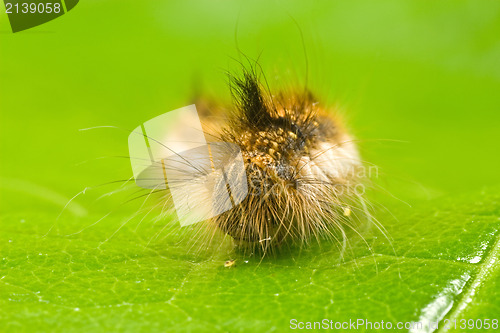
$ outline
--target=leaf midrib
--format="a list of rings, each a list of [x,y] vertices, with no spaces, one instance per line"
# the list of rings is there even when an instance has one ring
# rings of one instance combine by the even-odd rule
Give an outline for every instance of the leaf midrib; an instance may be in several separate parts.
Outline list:
[[[495,238],[496,239],[494,244],[481,262],[477,264],[476,273],[467,283],[464,291],[455,306],[453,306],[451,310],[443,319],[448,319],[452,322],[458,318],[467,307],[477,292],[482,287],[483,283],[499,268],[498,262],[500,257],[500,236],[497,234]],[[442,326],[434,332],[440,333],[447,330]]]

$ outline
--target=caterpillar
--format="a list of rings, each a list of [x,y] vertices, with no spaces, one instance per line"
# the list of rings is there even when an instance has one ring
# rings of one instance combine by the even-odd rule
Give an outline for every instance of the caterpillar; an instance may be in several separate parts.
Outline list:
[[[346,243],[346,230],[355,230],[363,212],[361,195],[356,189],[363,181],[359,176],[361,161],[357,146],[338,115],[320,103],[310,91],[283,91],[273,94],[264,86],[256,69],[243,67],[241,76],[230,75],[230,87],[234,102],[230,107],[217,106],[212,103],[197,103],[198,111],[204,121],[205,137],[237,145],[240,149],[244,162],[245,175],[248,185],[248,194],[237,206],[204,222],[201,232],[220,230],[233,239],[236,244],[244,248],[257,248],[265,253],[287,243],[307,243],[312,239],[329,238]]]

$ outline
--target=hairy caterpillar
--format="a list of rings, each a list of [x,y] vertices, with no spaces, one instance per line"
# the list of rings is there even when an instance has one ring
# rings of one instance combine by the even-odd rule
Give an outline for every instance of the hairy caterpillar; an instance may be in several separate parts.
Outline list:
[[[311,240],[325,238],[331,239],[346,246],[348,230],[357,233],[365,215],[371,220],[363,198],[363,191],[358,191],[357,186],[363,187],[363,167],[356,145],[337,114],[317,101],[313,94],[306,90],[298,91],[284,91],[273,94],[260,81],[256,69],[243,67],[241,76],[230,75],[230,88],[235,103],[229,107],[199,99],[196,104],[203,124],[204,135],[208,142],[224,142],[238,146],[244,161],[244,172],[249,191],[246,196],[236,207],[195,225],[195,234],[189,234],[194,241],[211,242],[215,235],[221,232],[231,237],[240,248],[256,250],[266,253],[289,243],[307,243]],[[171,190],[177,184],[168,184],[165,178],[159,176],[161,172],[148,179],[152,185],[152,190],[136,198],[146,198],[138,212],[124,222],[114,234],[123,226],[146,209],[147,213],[141,219],[139,224],[157,207],[161,207],[161,213],[153,219],[157,222],[170,218],[174,207]],[[191,175],[189,180],[195,182],[207,176],[210,170],[200,170],[199,174]],[[143,206],[155,193],[159,194],[157,203],[150,209]],[[163,166],[163,162],[155,162],[153,166],[159,171]],[[149,137],[150,141],[156,141],[160,138]],[[199,201],[199,205],[211,204]],[[168,222],[159,234],[168,227]],[[186,194],[196,196],[196,192]],[[134,160],[138,156],[129,156]]]
[[[205,120],[206,137],[235,144],[241,149],[248,185],[248,194],[243,201],[234,208],[204,222],[202,229],[221,230],[234,239],[237,244],[260,248],[264,252],[290,242],[307,242],[311,239],[324,237],[345,240],[345,230],[355,229],[360,215],[364,213],[361,203],[362,197],[354,188],[362,182],[357,175],[361,164],[357,148],[340,119],[319,103],[310,92],[283,92],[272,94],[264,88],[255,69],[244,69],[241,77],[230,76],[232,94],[234,98],[234,105],[227,111],[222,107],[208,103],[198,104],[199,111]]]

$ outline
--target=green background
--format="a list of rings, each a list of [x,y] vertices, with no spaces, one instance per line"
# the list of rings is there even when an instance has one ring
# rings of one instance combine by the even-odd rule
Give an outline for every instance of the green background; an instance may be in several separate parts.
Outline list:
[[[249,2],[211,1],[99,1],[81,1],[72,11],[55,20],[29,30],[12,34],[4,8],[0,17],[0,230],[0,330],[5,331],[211,331],[287,331],[292,318],[302,321],[365,319],[371,321],[455,320],[500,318],[499,219],[500,65],[500,2],[490,1],[258,1]],[[306,72],[305,50],[307,54],[308,87],[327,105],[338,107],[358,140],[363,158],[381,168],[368,197],[374,205],[374,214],[387,231],[390,241],[374,228],[362,231],[365,241],[351,234],[348,251],[341,257],[335,244],[324,243],[262,259],[233,252],[229,239],[220,240],[221,247],[200,248],[189,241],[192,234],[175,226],[164,228],[168,220],[153,221],[156,211],[141,221],[142,215],[127,222],[143,201],[122,204],[138,193],[133,186],[127,191],[101,197],[106,192],[122,189],[119,184],[106,185],[78,196],[55,222],[67,200],[87,187],[131,177],[128,155],[126,131],[108,128],[78,131],[88,127],[110,125],[128,129],[165,112],[191,103],[194,91],[203,91],[221,101],[230,102],[225,71],[238,71],[238,46],[248,57],[258,58],[271,88],[303,85]],[[223,268],[224,260],[237,259],[232,269]]]

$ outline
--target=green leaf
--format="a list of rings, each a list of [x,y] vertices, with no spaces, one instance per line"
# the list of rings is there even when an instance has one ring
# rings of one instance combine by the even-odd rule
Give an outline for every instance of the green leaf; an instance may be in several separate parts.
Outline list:
[[[419,206],[394,212],[398,220],[378,212],[391,241],[387,240],[376,230],[364,231],[364,239],[352,236],[343,258],[334,244],[324,243],[304,249],[287,251],[275,257],[248,258],[232,250],[228,241],[222,241],[223,246],[215,251],[188,251],[177,228],[158,241],[150,242],[149,236],[158,231],[159,226],[142,227],[126,226],[110,239],[121,220],[114,218],[72,236],[64,236],[60,234],[82,226],[82,218],[66,218],[59,222],[58,233],[43,235],[53,224],[53,217],[45,215],[13,214],[2,217],[1,304],[4,330],[41,331],[144,331],[161,330],[222,331],[280,331],[288,328],[292,319],[303,322],[321,321],[325,319],[342,322],[359,319],[374,322],[391,322],[394,326],[399,322],[439,322],[443,325],[443,319],[493,319],[498,315],[499,233],[500,226],[498,196],[491,190],[458,199],[422,202]],[[235,267],[225,268],[223,262],[228,259],[236,259]]]
[[[363,320],[373,322],[440,321],[439,328],[423,327],[420,331],[450,332],[479,331],[468,327],[470,320],[489,319],[500,319],[499,227],[499,150],[500,93],[499,2],[449,1],[296,1],[208,2],[192,1],[146,1],[129,5],[117,0],[82,1],[64,17],[12,35],[5,12],[0,10],[0,152],[0,332],[239,332],[287,332],[292,319],[302,322]],[[155,211],[141,222],[142,214],[131,219],[139,205],[120,205],[130,199],[119,185],[101,188],[118,192],[98,199],[91,186],[130,178],[126,131],[156,116],[191,103],[193,77],[201,78],[200,89],[225,102],[231,99],[222,69],[238,70],[239,51],[259,60],[271,88],[303,85],[307,67],[308,86],[326,105],[337,106],[359,142],[363,159],[380,167],[381,176],[373,181],[380,190],[367,194],[376,208],[372,214],[385,229],[386,238],[374,225],[349,234],[347,248],[342,254],[338,244],[325,242],[282,251],[279,255],[262,258],[235,253],[230,240],[217,234],[213,245],[202,248],[190,229],[180,229],[167,218],[154,221]],[[56,222],[58,216],[71,197],[88,186],[88,190],[75,198]],[[120,127],[80,131],[84,128],[109,125]],[[223,267],[227,259],[237,260],[232,268]],[[411,207],[392,199],[392,195],[410,203]],[[444,321],[458,326],[445,331]]]

